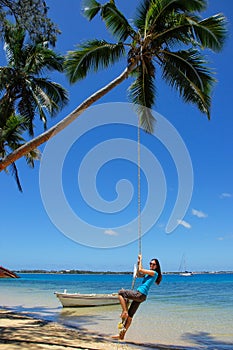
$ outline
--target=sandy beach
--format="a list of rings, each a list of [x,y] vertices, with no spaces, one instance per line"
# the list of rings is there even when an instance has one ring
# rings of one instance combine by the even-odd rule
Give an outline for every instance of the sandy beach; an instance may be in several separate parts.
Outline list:
[[[117,344],[112,343],[109,339],[105,339],[99,335],[90,334],[79,331],[66,328],[54,322],[50,322],[30,317],[23,313],[17,313],[6,310],[0,310],[0,328],[1,332],[0,343],[0,349],[53,349],[57,350],[64,349],[88,349],[92,350],[107,349],[117,349]],[[128,349],[132,349],[129,346]]]
[[[100,334],[89,332],[85,332],[78,329],[74,330],[55,323],[31,317],[24,313],[12,312],[11,310],[1,309],[0,312],[0,349],[8,350],[23,349],[49,349],[58,350],[67,349],[94,350],[109,350],[154,349],[163,350],[185,349],[182,347],[175,347],[157,346],[153,344],[141,344],[113,341],[105,336]]]

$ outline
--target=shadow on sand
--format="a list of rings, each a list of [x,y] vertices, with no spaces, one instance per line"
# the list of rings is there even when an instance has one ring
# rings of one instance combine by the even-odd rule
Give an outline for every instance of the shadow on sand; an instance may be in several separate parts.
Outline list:
[[[204,350],[232,350],[233,348],[233,343],[231,342],[225,342],[218,340],[210,335],[209,333],[204,332],[194,333],[196,334],[189,333],[184,335],[183,338],[185,340],[190,341],[195,345],[191,346],[169,345],[158,344],[146,343],[142,344],[131,342],[127,342],[127,344],[131,344],[137,346],[142,349],[146,349],[165,350],[199,350],[197,349]]]
[[[146,349],[169,350],[195,350],[199,349],[212,350],[233,350],[233,343],[219,341],[210,334],[205,332],[193,333],[188,333],[183,335],[183,339],[193,343],[193,346],[168,345],[151,343],[140,343],[126,341],[120,343],[116,341],[112,341],[109,336],[101,332],[93,332],[84,330],[85,325],[93,324],[96,317],[102,317],[99,315],[80,315],[79,326],[72,326],[65,328],[61,325],[48,320],[42,320],[34,317],[34,312],[39,310],[35,308],[31,308],[17,307],[17,313],[9,309],[5,309],[0,312],[0,349],[4,349],[4,344],[6,345],[5,349],[50,349],[81,349],[95,350],[104,349],[119,349],[131,348],[146,350]],[[56,311],[51,309],[50,317]],[[44,312],[48,312],[47,307]]]

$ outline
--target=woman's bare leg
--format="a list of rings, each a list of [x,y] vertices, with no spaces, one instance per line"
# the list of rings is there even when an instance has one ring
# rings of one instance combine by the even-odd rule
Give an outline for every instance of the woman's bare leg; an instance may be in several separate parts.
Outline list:
[[[129,316],[128,316],[124,326],[124,329],[120,332],[119,337],[120,340],[123,340],[127,331],[130,326],[132,322],[132,318]]]
[[[122,297],[124,296],[118,295],[118,298],[120,302],[122,308],[122,312],[121,317],[123,319],[127,319],[128,315],[128,309],[126,300]]]
[[[132,322],[132,319],[129,315],[127,319],[125,322],[124,328],[120,331],[118,335],[116,335],[112,336],[112,339],[116,339],[123,340],[127,331],[130,326]]]

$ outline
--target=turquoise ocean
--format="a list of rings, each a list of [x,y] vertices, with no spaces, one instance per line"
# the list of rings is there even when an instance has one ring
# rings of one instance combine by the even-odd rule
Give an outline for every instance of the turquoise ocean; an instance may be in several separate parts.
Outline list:
[[[219,274],[195,274],[189,277],[169,274],[164,274],[162,283],[158,286],[154,285],[151,290],[147,300],[141,305],[133,320],[132,325],[127,334],[126,341],[143,344],[149,349],[158,346],[171,345],[171,348],[179,347],[186,350],[197,349],[220,350],[233,350],[233,274],[229,273]],[[60,303],[54,294],[55,291],[61,291],[87,293],[106,293],[117,292],[120,288],[131,289],[132,275],[125,275],[87,274],[83,275],[75,274],[36,274],[20,274],[20,279],[0,279],[0,307],[26,313],[33,316],[57,322],[74,328],[91,331],[107,336],[117,334],[117,325],[120,313],[120,305],[91,308],[62,308]],[[135,287],[141,282],[137,279]]]

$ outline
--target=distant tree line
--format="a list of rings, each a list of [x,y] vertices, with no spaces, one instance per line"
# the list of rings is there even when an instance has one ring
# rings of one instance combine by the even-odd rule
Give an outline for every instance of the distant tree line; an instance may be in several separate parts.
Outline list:
[[[82,270],[78,270],[74,269],[70,270],[46,270],[40,269],[26,270],[22,269],[24,270],[19,270],[14,272],[21,273],[34,273],[53,274],[132,274],[132,272],[128,272],[126,271],[122,272],[110,271],[98,271]]]

